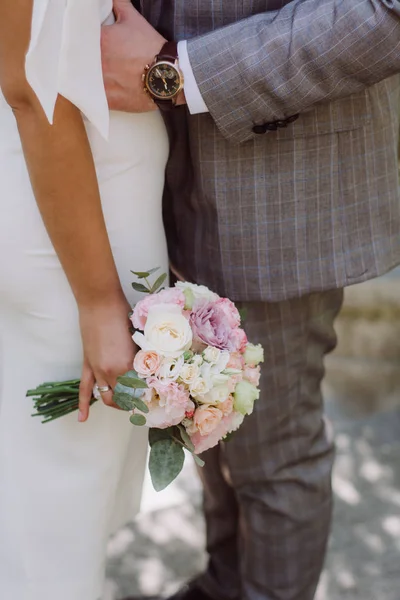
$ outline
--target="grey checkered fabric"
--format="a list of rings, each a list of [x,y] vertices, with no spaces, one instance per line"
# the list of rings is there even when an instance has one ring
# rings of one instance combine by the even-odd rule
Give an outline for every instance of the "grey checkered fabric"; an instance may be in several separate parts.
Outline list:
[[[400,0],[200,0],[143,0],[143,14],[169,38],[189,39],[189,56],[202,93],[211,113],[187,118],[186,108],[167,116],[173,147],[167,172],[166,219],[172,261],[185,278],[210,285],[220,293],[238,300],[280,300],[310,292],[341,287],[379,275],[400,261],[400,221],[397,155],[400,57]],[[253,133],[253,126],[279,121],[299,112],[300,117],[287,127],[259,135]]]
[[[200,583],[215,600],[312,600],[322,565],[330,523],[333,446],[324,421],[320,388],[324,356],[335,344],[333,320],[342,303],[342,287],[373,277],[400,263],[400,203],[397,157],[400,68],[400,0],[141,0],[143,15],[169,39],[188,39],[189,60],[210,113],[191,117],[183,106],[165,117],[171,140],[171,155],[167,170],[164,215],[172,263],[186,279],[208,285],[221,294],[245,303],[248,313],[246,327],[250,340],[264,344],[266,352],[261,384],[262,394],[254,412],[230,442],[209,452],[202,472],[210,565]],[[287,118],[297,114],[299,118],[288,125]]]
[[[252,302],[243,304],[247,314],[245,326],[250,339],[263,344],[266,358],[261,382],[262,396],[255,406],[254,412],[228,442],[204,454],[205,467],[199,470],[204,483],[208,549],[210,556],[209,569],[200,583],[214,599],[279,600],[312,600],[324,558],[331,517],[331,469],[333,461],[332,433],[324,422],[320,383],[324,373],[323,358],[336,344],[333,322],[341,306],[343,295],[340,289],[275,303]]]

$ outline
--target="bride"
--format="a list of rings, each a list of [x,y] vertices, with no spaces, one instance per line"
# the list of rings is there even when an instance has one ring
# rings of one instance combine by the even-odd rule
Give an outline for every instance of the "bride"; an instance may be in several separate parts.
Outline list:
[[[128,329],[128,311],[136,299],[131,286],[131,270],[141,270],[157,266],[167,270],[167,254],[161,215],[161,202],[168,142],[162,119],[155,109],[141,115],[109,113],[101,73],[100,42],[101,23],[112,23],[112,0],[0,0],[0,380],[0,597],[9,600],[96,600],[101,596],[107,536],[132,515],[139,506],[147,445],[146,432],[132,426],[124,413],[112,409],[112,391],[102,392],[103,401],[88,409],[94,382],[107,391],[115,385],[116,377],[131,368],[135,350]],[[43,382],[82,377],[79,422],[74,414],[46,426],[31,417],[31,401],[25,398],[26,390]],[[164,42],[161,36],[154,40],[155,55]]]

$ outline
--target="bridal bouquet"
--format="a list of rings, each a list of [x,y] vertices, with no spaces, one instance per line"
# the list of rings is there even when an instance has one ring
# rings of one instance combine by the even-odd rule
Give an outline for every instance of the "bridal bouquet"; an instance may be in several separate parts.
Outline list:
[[[153,271],[133,273],[148,284],[132,283],[135,290],[149,294],[136,304],[131,315],[134,330],[133,339],[140,349],[135,356],[133,370],[118,378],[113,398],[119,407],[129,412],[132,425],[150,427],[149,439],[151,448],[149,466],[153,485],[157,491],[164,489],[177,477],[184,465],[184,449],[190,451],[199,465],[204,464],[198,455],[211,448],[240,427],[245,416],[252,413],[255,400],[259,397],[260,364],[263,360],[263,347],[249,343],[241,324],[240,312],[229,299],[220,297],[205,287],[178,281],[173,288],[160,289],[167,276],[162,275],[152,287],[147,281]],[[28,392],[28,396],[33,396],[37,416],[42,416],[46,423],[78,409],[79,379],[70,382],[44,384]],[[101,398],[95,387],[92,403]]]

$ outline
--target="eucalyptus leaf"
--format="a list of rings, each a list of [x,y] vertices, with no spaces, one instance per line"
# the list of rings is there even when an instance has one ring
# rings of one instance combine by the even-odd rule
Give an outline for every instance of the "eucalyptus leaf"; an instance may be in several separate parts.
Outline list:
[[[196,463],[199,467],[203,467],[205,466],[205,462],[198,456],[199,455],[193,454],[193,457]]]
[[[119,394],[123,393],[127,394],[133,398],[140,398],[143,394],[143,392],[144,388],[134,388],[128,387],[119,383],[118,382],[114,389],[114,394]]]
[[[153,486],[156,491],[161,491],[167,487],[179,474],[183,467],[185,457],[183,449],[180,445],[170,439],[166,439],[156,442],[152,447],[150,453],[149,468]]]
[[[136,406],[134,400],[134,399],[131,395],[124,393],[114,393],[113,397],[113,401],[123,410],[128,411],[134,410]]]
[[[150,273],[148,272],[140,272],[131,271],[131,273],[135,275],[138,279],[144,279],[149,277],[150,275]]]
[[[145,293],[151,293],[151,292],[147,287],[142,284],[134,282],[131,284],[133,289],[138,292]]]
[[[147,414],[148,412],[149,414],[149,409],[147,405],[139,398],[132,398],[133,402],[136,408],[143,413]]]
[[[189,451],[193,453],[195,449],[195,448],[184,426],[179,424],[178,429],[179,427],[180,436],[186,447]]]
[[[146,418],[142,415],[138,414],[134,414],[130,417],[130,421],[133,425],[138,426],[144,426],[146,423]]]
[[[159,289],[163,284],[167,278],[167,274],[165,273],[161,275],[152,286],[151,291],[151,293],[154,293],[158,291]]]
[[[150,446],[152,446],[156,443],[162,440],[168,440],[172,438],[173,437],[175,428],[174,427],[170,427],[165,429],[150,428],[149,433],[149,442]]]
[[[125,375],[117,378],[117,382],[124,386],[129,388],[140,389],[145,389],[148,387],[146,382],[139,378],[130,377]]]

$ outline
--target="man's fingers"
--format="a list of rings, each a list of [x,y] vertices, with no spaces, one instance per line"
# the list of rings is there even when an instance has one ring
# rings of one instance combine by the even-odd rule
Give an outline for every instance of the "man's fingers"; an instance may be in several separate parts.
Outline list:
[[[92,397],[93,388],[94,384],[94,377],[92,372],[89,366],[85,363],[83,367],[81,380],[79,394],[79,409],[78,418],[79,422],[85,422],[89,416],[90,404]]]
[[[113,0],[113,10],[115,14],[116,20],[119,23],[126,20],[136,12],[137,12],[130,1],[131,0]]]

